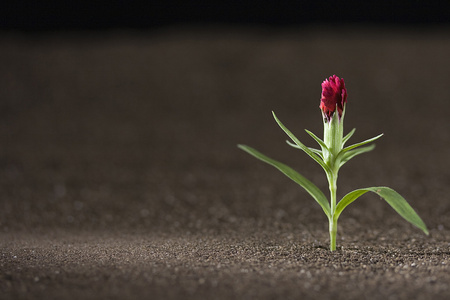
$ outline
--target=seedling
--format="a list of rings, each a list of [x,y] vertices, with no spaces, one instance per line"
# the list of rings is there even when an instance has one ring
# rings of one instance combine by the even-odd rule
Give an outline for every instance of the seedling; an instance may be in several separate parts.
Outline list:
[[[348,205],[367,192],[374,192],[383,199],[402,217],[428,235],[427,227],[418,215],[402,196],[392,189],[384,186],[363,188],[355,190],[347,194],[337,203],[336,197],[338,173],[340,168],[351,159],[360,154],[368,152],[374,149],[375,145],[370,143],[380,138],[382,134],[358,143],[345,147],[346,142],[354,135],[355,129],[351,130],[347,135],[343,135],[343,128],[347,96],[344,80],[334,75],[322,82],[322,90],[320,108],[323,116],[324,134],[323,140],[310,131],[305,131],[320,145],[319,149],[307,147],[296,138],[293,133],[285,127],[272,111],[274,119],[291,140],[287,140],[288,145],[303,151],[321,166],[325,172],[329,184],[330,202],[318,187],[306,178],[288,166],[270,158],[250,147],[245,145],[238,145],[239,148],[268,164],[272,165],[306,190],[317,202],[321,206],[329,221],[330,251],[336,250],[337,221],[342,212]]]

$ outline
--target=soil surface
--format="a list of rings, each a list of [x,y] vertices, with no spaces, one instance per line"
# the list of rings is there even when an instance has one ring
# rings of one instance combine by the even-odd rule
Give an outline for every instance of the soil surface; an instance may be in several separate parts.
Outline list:
[[[53,33],[28,35],[2,32],[0,39],[0,299],[413,299],[450,299],[450,161],[448,149],[450,142],[449,112],[450,28],[432,28],[420,30],[336,29],[304,28],[300,29],[174,28],[144,32]],[[387,185],[401,193],[424,220],[430,231],[429,237],[402,219],[384,201],[369,193],[348,207],[340,217],[336,252],[328,251],[327,219],[318,205],[308,194],[278,171],[239,150],[235,145],[243,142],[292,167],[327,191],[323,170],[301,152],[286,145],[286,137],[271,117],[271,110],[306,144],[314,147],[314,142],[302,129],[309,129],[321,137],[322,119],[318,108],[322,81],[333,73],[345,78],[349,96],[345,124],[347,132],[355,127],[354,143],[384,132],[374,151],[351,160],[341,171],[338,186],[339,197],[359,187]]]

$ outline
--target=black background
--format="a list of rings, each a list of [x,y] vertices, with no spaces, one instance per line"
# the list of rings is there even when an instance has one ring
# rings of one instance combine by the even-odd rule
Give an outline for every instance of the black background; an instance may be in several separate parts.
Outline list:
[[[415,26],[449,24],[450,5],[448,1],[439,0],[419,1],[239,1],[179,1],[169,0],[167,1],[9,1],[0,5],[0,26],[4,29],[28,30],[101,29],[121,28],[130,29],[146,29],[170,25],[191,24],[196,25],[217,24],[284,26],[311,24],[371,24]]]

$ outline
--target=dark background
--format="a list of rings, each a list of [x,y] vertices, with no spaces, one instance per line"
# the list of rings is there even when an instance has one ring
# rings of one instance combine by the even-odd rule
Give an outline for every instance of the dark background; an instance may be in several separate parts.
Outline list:
[[[448,1],[442,0],[421,1],[417,0],[407,1],[265,1],[158,1],[149,1],[4,1],[0,6],[0,26],[4,28],[25,30],[106,29],[122,28],[144,29],[176,25],[207,25],[214,24],[282,26],[292,26],[312,24],[371,24],[387,26],[394,25],[437,25],[449,23],[450,5]]]

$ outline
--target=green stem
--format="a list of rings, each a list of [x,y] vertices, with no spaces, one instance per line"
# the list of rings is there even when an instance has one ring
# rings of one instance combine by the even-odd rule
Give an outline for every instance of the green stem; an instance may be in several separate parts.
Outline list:
[[[335,251],[336,249],[336,244],[337,226],[337,220],[330,220],[330,230],[329,228],[330,234],[330,249],[331,251]]]
[[[337,174],[332,174],[329,179],[330,196],[331,204],[331,215],[329,221],[330,244],[330,250],[332,251],[336,250],[336,246],[337,224],[337,219],[335,216],[336,202],[337,180]]]
[[[344,107],[344,112],[340,118],[339,117],[337,112],[333,115],[330,121],[324,120],[324,142],[327,147],[327,151],[324,152],[324,162],[330,167],[330,171],[327,172],[327,178],[329,183],[331,208],[329,220],[330,246],[330,250],[332,251],[336,250],[337,220],[335,213],[337,201],[336,199],[337,183],[339,168],[339,163],[336,159],[343,147],[343,124],[345,111]]]

